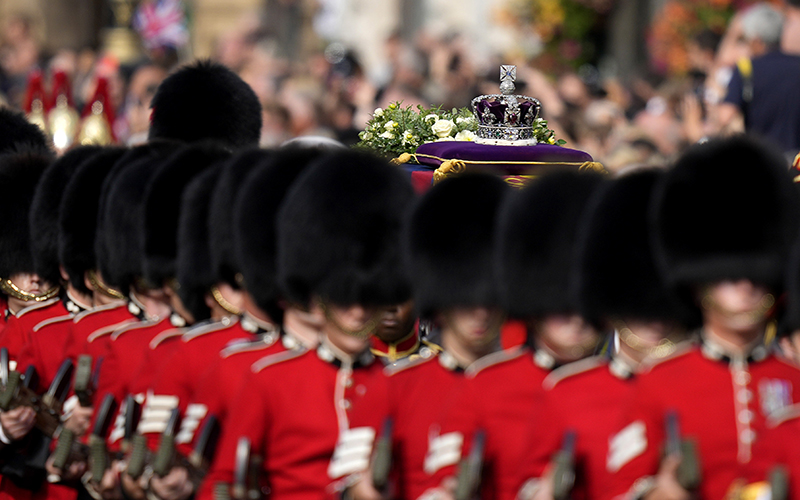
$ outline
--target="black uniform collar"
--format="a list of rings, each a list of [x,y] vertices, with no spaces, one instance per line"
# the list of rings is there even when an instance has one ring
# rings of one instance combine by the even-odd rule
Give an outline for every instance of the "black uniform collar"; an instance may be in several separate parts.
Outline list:
[[[375,356],[370,352],[369,348],[366,349],[354,359],[353,357],[346,354],[335,346],[323,335],[321,335],[319,344],[316,351],[319,358],[327,363],[333,364],[339,368],[346,367],[356,368],[370,366],[375,360]]]
[[[706,358],[723,362],[727,364],[740,363],[749,363],[763,361],[769,354],[770,350],[764,343],[763,335],[754,340],[745,350],[745,354],[733,353],[723,344],[709,335],[705,330],[700,330],[697,336],[700,343],[701,351]]]

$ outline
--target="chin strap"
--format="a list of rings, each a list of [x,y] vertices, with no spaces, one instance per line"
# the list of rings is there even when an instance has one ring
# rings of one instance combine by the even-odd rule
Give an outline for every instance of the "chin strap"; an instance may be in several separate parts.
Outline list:
[[[210,290],[213,298],[217,303],[221,307],[227,312],[234,315],[240,315],[242,312],[242,310],[230,302],[224,297],[220,291],[217,286],[213,286]]]
[[[56,286],[41,294],[36,294],[24,291],[18,287],[9,279],[2,279],[0,282],[0,291],[15,299],[27,302],[29,301],[40,302],[46,301],[58,295],[60,287]]]
[[[94,270],[90,270],[88,273],[88,278],[94,290],[95,290],[108,297],[115,299],[121,300],[126,297],[120,292],[110,287],[103,282],[96,274]]]
[[[374,333],[381,319],[381,314],[375,313],[363,327],[357,330],[352,330],[344,327],[329,308],[325,302],[320,302],[320,306],[323,310],[326,319],[330,321],[338,330],[348,335],[362,339],[365,339]]]

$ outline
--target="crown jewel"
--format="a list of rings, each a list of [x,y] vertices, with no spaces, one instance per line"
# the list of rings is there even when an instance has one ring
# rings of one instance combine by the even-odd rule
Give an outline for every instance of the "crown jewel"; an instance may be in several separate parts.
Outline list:
[[[479,124],[478,129],[476,143],[487,144],[532,145],[537,143],[534,133],[533,125],[539,114],[542,105],[537,99],[526,96],[511,94],[515,91],[516,65],[501,65],[500,70],[500,88],[501,94],[483,95],[474,98],[470,104],[474,115]]]

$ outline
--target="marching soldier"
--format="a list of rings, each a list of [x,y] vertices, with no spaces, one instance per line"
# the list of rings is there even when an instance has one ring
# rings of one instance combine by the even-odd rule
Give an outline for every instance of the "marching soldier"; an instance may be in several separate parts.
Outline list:
[[[693,299],[703,318],[696,342],[651,367],[636,379],[636,386],[623,414],[621,429],[610,439],[606,468],[614,475],[603,497],[623,495],[652,499],[660,495],[685,496],[695,492],[702,498],[719,498],[737,494],[737,478],[745,477],[769,419],[800,400],[800,370],[777,357],[764,345],[775,295],[780,292],[790,244],[797,231],[797,192],[787,177],[784,160],[750,139],[735,137],[697,146],[686,152],[658,184],[650,218],[655,224],[655,249],[662,275],[677,291]],[[684,437],[694,442],[694,452],[687,452],[680,443]]]
[[[442,348],[441,352],[427,348],[420,352],[419,358],[402,361],[392,368],[381,392],[374,392],[354,414],[353,425],[363,425],[360,411],[368,407],[379,408],[384,418],[373,431],[391,443],[392,454],[381,461],[391,460],[391,474],[375,479],[365,467],[352,493],[358,498],[367,498],[383,493],[398,498],[416,499],[427,489],[438,485],[438,479],[432,474],[458,460],[462,436],[440,430],[440,424],[453,395],[463,385],[470,374],[507,356],[500,348],[499,338],[504,316],[497,306],[498,288],[493,276],[492,247],[496,216],[502,201],[510,189],[500,178],[487,174],[469,174],[438,183],[420,200],[410,217],[407,232],[408,265],[416,302],[423,316],[435,318]],[[443,225],[429,214],[440,213],[454,209],[459,216]]]
[[[528,343],[532,348],[509,350],[504,358],[475,370],[470,376],[443,419],[442,431],[463,436],[463,447],[455,455],[463,463],[459,466],[457,494],[479,494],[483,498],[514,499],[523,481],[518,468],[528,451],[525,437],[537,415],[543,392],[541,382],[556,367],[582,358],[594,352],[599,340],[598,332],[581,317],[573,288],[576,265],[574,250],[578,235],[577,226],[591,196],[603,182],[600,174],[568,171],[548,174],[509,198],[500,213],[494,251],[495,265],[499,272],[500,304],[511,316],[524,320],[530,329]],[[471,472],[471,478],[460,472],[475,455],[482,455],[483,466]],[[436,473],[437,480],[443,481],[449,476],[455,477],[457,462],[452,461]],[[537,434],[547,430],[533,429]],[[525,382],[509,384],[509,380]]]
[[[369,352],[369,340],[379,320],[379,306],[408,300],[409,289],[400,273],[400,229],[403,212],[414,197],[408,179],[397,169],[377,159],[353,152],[334,153],[321,159],[301,175],[284,200],[277,222],[278,279],[287,300],[299,304],[311,304],[310,313],[323,319],[319,344],[316,349],[288,351],[263,358],[252,365],[251,371],[229,413],[237,415],[236,423],[224,428],[216,461],[201,491],[200,498],[211,498],[216,483],[232,484],[237,444],[242,436],[250,440],[252,453],[263,456],[262,474],[271,491],[271,498],[321,498],[337,495],[344,485],[338,483],[361,464],[350,461],[350,450],[342,448],[334,452],[340,434],[362,436],[348,424],[352,410],[382,375],[382,367]],[[366,443],[367,453],[372,443]]]
[[[566,365],[551,372],[544,381],[544,399],[530,428],[531,434],[527,455],[521,467],[538,480],[527,481],[521,497],[591,499],[601,497],[607,479],[605,464],[608,438],[616,429],[622,410],[633,389],[633,379],[642,362],[671,355],[684,337],[681,322],[687,315],[676,297],[669,292],[657,272],[655,260],[651,250],[651,227],[647,218],[647,210],[655,184],[664,173],[656,170],[640,170],[608,182],[591,199],[580,222],[577,295],[582,316],[614,333],[605,353]],[[564,441],[571,441],[571,449],[564,450]],[[561,451],[564,459],[569,458],[569,463],[559,463]],[[574,486],[568,477],[574,473]]]

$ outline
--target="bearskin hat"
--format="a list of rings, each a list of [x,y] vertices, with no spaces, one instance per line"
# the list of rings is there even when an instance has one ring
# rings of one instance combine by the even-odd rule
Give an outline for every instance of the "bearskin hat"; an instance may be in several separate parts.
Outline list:
[[[783,158],[752,138],[741,136],[712,141],[692,147],[679,158],[676,164],[657,186],[651,207],[656,256],[663,275],[670,285],[682,288],[724,280],[746,279],[780,289],[789,251],[798,228],[798,198]]]
[[[141,238],[143,230],[143,203],[146,187],[160,165],[166,161],[168,152],[176,151],[173,144],[155,148],[151,145],[138,146],[125,153],[116,163],[104,181],[101,196],[101,207],[98,216],[98,233],[96,244],[98,266],[106,284],[127,294],[129,289],[144,273],[143,242]]]
[[[30,229],[34,268],[39,276],[55,286],[62,280],[59,267],[58,240],[59,228],[58,223],[60,206],[65,187],[81,163],[85,161],[101,151],[100,146],[81,146],[67,152],[48,167],[43,174],[38,184],[31,204],[30,223]]]
[[[183,147],[168,158],[159,167],[147,186],[143,203],[143,215],[142,236],[144,256],[145,278],[151,286],[158,288],[168,279],[176,276],[177,238],[182,195],[186,187],[194,177],[215,163],[222,162],[229,158],[230,153],[218,144],[202,143]]]
[[[273,152],[261,149],[250,149],[237,154],[226,162],[220,175],[210,201],[211,211],[209,218],[210,244],[210,252],[211,264],[215,274],[217,282],[226,282],[233,286],[238,286],[236,275],[241,270],[234,244],[233,214],[236,200],[240,199],[239,192],[244,180],[253,169],[264,162]]]
[[[196,322],[210,318],[210,311],[204,299],[216,281],[211,265],[209,247],[209,231],[210,199],[222,168],[222,163],[217,163],[196,176],[185,189],[182,198],[178,225],[177,244],[176,277],[180,285],[178,292],[184,306],[192,315]]]
[[[58,252],[59,260],[66,270],[71,285],[85,294],[91,294],[91,291],[86,288],[84,278],[86,272],[97,268],[95,249],[95,242],[97,234],[97,223],[101,191],[105,179],[115,164],[126,151],[122,148],[103,148],[100,152],[83,161],[64,188],[63,196],[60,204],[58,224]]]
[[[36,125],[28,121],[23,114],[15,112],[6,108],[0,107],[0,155],[12,151],[18,147],[24,147],[27,149],[38,149],[45,150],[49,149],[50,143],[42,130]]]
[[[405,211],[415,197],[407,174],[381,159],[356,151],[342,151],[327,155],[310,166],[292,186],[278,214],[278,282],[287,299],[298,304],[308,304],[312,296],[341,305],[381,305],[402,303],[410,298],[410,288],[403,271],[401,252],[402,219]]]
[[[419,311],[425,316],[456,306],[494,306],[498,305],[497,286],[493,270],[493,243],[496,227],[496,216],[503,199],[510,189],[502,179],[494,175],[474,173],[463,175],[442,181],[427,192],[418,202],[411,213],[406,227],[405,252],[408,269]],[[443,221],[442,214],[451,214]]]
[[[231,148],[236,149],[258,145],[262,123],[262,109],[258,98],[252,88],[231,70],[220,64],[208,61],[199,61],[181,68],[166,78],[159,86],[153,98],[149,139],[163,138],[192,143],[208,140],[217,141]]]
[[[648,219],[648,208],[656,182],[664,175],[664,170],[642,169],[608,182],[596,190],[585,211],[580,223],[577,246],[579,254],[577,261],[577,291],[581,315],[596,324],[614,318],[631,318],[647,320],[687,321],[687,315],[675,294],[671,293],[658,272],[652,248],[652,228]]]
[[[499,215],[497,245],[495,252],[495,266],[500,285],[501,304],[513,317],[528,318],[554,313],[566,313],[579,312],[574,287],[577,254],[575,250],[579,220],[593,192],[603,181],[602,175],[586,171],[562,171],[547,174],[508,198]]]
[[[277,251],[276,230],[276,217],[282,202],[292,184],[312,162],[325,153],[319,148],[310,148],[290,147],[276,151],[249,175],[240,192],[233,216],[234,228],[234,243],[246,288],[258,307],[269,314],[276,320],[280,315],[276,305],[280,294],[277,283],[276,255]]]
[[[3,207],[0,216],[3,222],[0,228],[0,278],[7,279],[12,275],[18,273],[32,273],[36,271],[33,260],[30,230],[30,210],[37,185],[43,174],[54,159],[49,152],[37,149],[25,149],[0,155],[0,185],[5,186]]]

